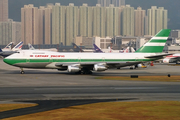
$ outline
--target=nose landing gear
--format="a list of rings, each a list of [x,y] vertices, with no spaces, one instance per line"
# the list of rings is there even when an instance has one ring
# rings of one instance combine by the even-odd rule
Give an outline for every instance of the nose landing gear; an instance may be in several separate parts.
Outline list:
[[[21,69],[20,73],[23,74],[25,73],[23,69],[24,68],[19,68]]]

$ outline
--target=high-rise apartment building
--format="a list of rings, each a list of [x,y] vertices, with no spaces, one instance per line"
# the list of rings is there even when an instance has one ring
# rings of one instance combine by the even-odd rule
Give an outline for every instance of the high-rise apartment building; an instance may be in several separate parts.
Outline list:
[[[44,25],[45,31],[45,39],[44,44],[51,44],[52,42],[52,10],[53,4],[47,4],[47,7],[45,9],[45,17],[44,15],[45,21],[45,27]]]
[[[9,43],[10,41],[11,43],[12,37],[12,21],[11,20],[7,22],[0,22],[0,42],[1,40],[0,44],[2,45],[5,45]]]
[[[117,25],[118,29],[118,35],[122,35],[122,16],[123,10],[125,6],[118,7],[119,10],[118,11],[118,19],[119,17],[118,22],[118,27]]]
[[[148,25],[148,30],[146,34],[149,35],[155,35],[158,31],[162,29],[166,29],[167,28],[167,24],[168,14],[167,10],[166,10],[162,7],[157,8],[157,6],[152,6],[150,10],[149,8],[147,12],[148,21],[147,19]]]
[[[3,22],[8,21],[8,0],[0,0],[0,22]]]
[[[119,7],[125,5],[125,0],[97,0],[97,3],[101,5],[103,7],[108,7],[111,5],[109,4],[113,4],[115,7]]]
[[[107,22],[106,14],[107,10],[106,7],[100,7],[100,36],[102,37],[106,37],[106,20]]]
[[[13,20],[9,19],[8,21],[4,22],[0,22],[0,45],[6,45],[11,42],[17,43],[21,41],[21,23],[19,22],[14,22]]]
[[[94,6],[93,9],[93,36],[101,36],[101,19],[104,19],[102,18],[101,17],[101,5],[100,4],[96,4],[95,8]],[[105,17],[104,18],[105,20]]]
[[[87,11],[88,13],[88,5],[86,4],[82,4],[84,5],[80,6],[79,11],[79,16],[80,28],[79,35],[82,36],[87,36],[87,32],[88,28],[87,23],[88,25],[88,19],[87,15],[88,17]]]
[[[77,6],[73,6],[75,5],[72,3],[70,3],[68,7],[67,5],[66,12],[66,45],[69,46],[67,45],[72,45],[73,41],[74,43],[74,38],[78,35],[79,27],[79,23],[78,25],[79,21],[79,10]]]
[[[52,14],[52,44],[58,44],[63,43],[61,44],[66,45],[65,37],[66,27],[65,20],[66,20],[65,16],[66,18],[66,6],[62,6],[60,3],[56,3],[54,7],[53,5]]]
[[[122,17],[122,31],[123,29],[122,34],[124,36],[134,36],[134,8],[129,5],[127,5],[123,8]]]
[[[146,12],[144,9],[143,11],[141,7],[138,7],[137,10],[135,10],[134,14],[135,12],[135,36],[144,36],[145,26],[144,27],[145,22],[145,18],[146,14],[145,12]]]
[[[25,44],[31,43],[32,44],[41,44],[41,42],[39,40],[39,24],[38,24],[39,22],[38,17],[39,19],[38,14],[38,8],[31,4],[27,5],[24,5],[24,8],[21,8],[21,15],[22,31],[21,29],[22,35],[22,42],[23,40]]]
[[[79,35],[82,36],[88,37],[92,37],[92,27],[93,23],[92,25],[93,21],[93,8],[88,6],[87,4],[83,4],[83,5],[79,7]]]
[[[92,37],[93,35],[93,26],[92,28],[93,24],[93,7],[88,7],[87,10],[87,20],[88,18],[87,26],[88,30],[87,28],[87,37]]]
[[[38,24],[39,28],[38,26],[39,32],[39,38],[38,41],[39,39],[39,44],[43,44],[44,43],[45,31],[45,18],[44,20],[45,14],[45,6],[40,6],[38,10]]]
[[[111,3],[109,7],[106,7],[106,36],[102,36],[100,37],[105,37],[107,36],[112,37],[117,35],[121,35],[119,33],[119,21],[120,17],[119,14],[120,10],[119,12],[119,7],[114,7],[113,3],[112,5]]]
[[[12,24],[12,40],[10,40],[16,44],[20,42],[21,40],[21,22],[17,22],[13,21]]]
[[[51,44],[52,32],[51,33],[52,29],[51,27],[52,25],[51,26],[52,22],[51,24],[52,18],[52,10],[53,4],[47,4],[46,8],[45,6],[40,6],[38,10],[38,15],[39,19],[38,17],[39,23],[39,43],[42,44]]]
[[[114,33],[113,29],[114,25],[114,20],[113,22],[114,18],[114,5],[111,4],[109,7],[106,7],[106,21],[107,19],[106,24],[106,36],[113,37],[113,33]]]

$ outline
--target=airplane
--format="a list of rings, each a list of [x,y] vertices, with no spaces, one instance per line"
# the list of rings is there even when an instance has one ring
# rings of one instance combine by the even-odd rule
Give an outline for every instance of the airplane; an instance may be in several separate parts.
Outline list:
[[[84,50],[83,50],[78,46],[74,43],[72,43],[73,47],[73,51],[76,52],[84,52]]]
[[[48,51],[52,51],[57,52],[59,51],[55,48],[45,49],[35,49],[29,42],[28,44],[29,50],[35,50]]]
[[[167,57],[163,59],[163,63],[174,63],[179,64],[180,58],[180,54],[172,54],[174,55],[167,56]]]
[[[22,46],[23,46],[23,42],[22,41],[20,42],[12,49],[8,49],[9,47],[12,48],[11,47],[13,43],[14,42],[12,42],[5,47],[4,49],[0,49],[0,56],[4,57],[4,58],[11,55],[15,53],[19,50],[21,50]]]
[[[96,71],[98,72],[105,71],[105,70],[113,68],[130,66],[135,65],[142,63],[153,61],[164,58],[165,56],[172,55],[167,53],[162,53],[163,50],[171,30],[169,29],[162,29],[161,31],[157,33],[154,37],[134,53],[82,53],[74,53],[54,52],[48,51],[26,50],[22,50],[17,53],[15,53],[10,56],[6,57],[3,61],[8,64],[13,66],[18,67],[21,69],[21,74],[24,74],[23,68],[45,69],[49,69],[66,70],[71,73],[88,74],[92,74],[92,71]]]
[[[28,44],[29,50],[35,50],[35,49],[29,42]]]
[[[16,51],[21,50],[24,43],[23,42],[23,41],[19,42],[12,50],[12,51]]]
[[[94,44],[93,43],[94,49],[95,52],[99,52],[103,53],[103,52],[99,47]],[[121,53],[130,53],[130,50],[129,49],[130,47],[127,47],[127,48],[122,51],[123,52],[119,51]],[[113,53],[114,50],[111,49],[111,47],[109,47],[109,51],[107,52],[112,53]],[[136,51],[131,47],[131,51],[133,53]],[[116,51],[117,51],[117,50],[116,49]]]
[[[95,44],[93,44],[94,48],[94,52],[99,53],[103,53],[103,51]]]
[[[10,42],[6,47],[1,50],[4,51],[11,51],[11,48],[13,44],[13,42]]]
[[[90,53],[95,52],[91,49],[83,49],[78,46],[74,43],[72,43],[73,47],[73,51],[76,52],[92,52]]]

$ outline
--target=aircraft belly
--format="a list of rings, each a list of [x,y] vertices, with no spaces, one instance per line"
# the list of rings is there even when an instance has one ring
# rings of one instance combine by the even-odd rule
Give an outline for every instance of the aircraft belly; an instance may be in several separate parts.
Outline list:
[[[14,66],[24,68],[34,68],[38,69],[39,67],[39,69],[43,68],[47,68],[45,67],[50,63],[18,63],[14,64]]]

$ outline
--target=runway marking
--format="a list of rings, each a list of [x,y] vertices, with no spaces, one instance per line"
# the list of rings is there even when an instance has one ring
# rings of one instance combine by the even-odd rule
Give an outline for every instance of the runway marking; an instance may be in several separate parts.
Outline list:
[[[100,90],[107,89],[105,90],[110,89],[116,89],[114,90],[119,89],[123,89],[121,90],[128,89],[160,89],[160,87],[106,87],[102,88],[96,87],[98,88],[35,88],[34,90],[40,91],[43,90],[80,90],[87,89],[85,90],[90,89],[88,90],[94,89],[92,90],[98,89]]]
[[[113,88],[116,89],[161,89],[158,87],[129,87],[127,88]]]

